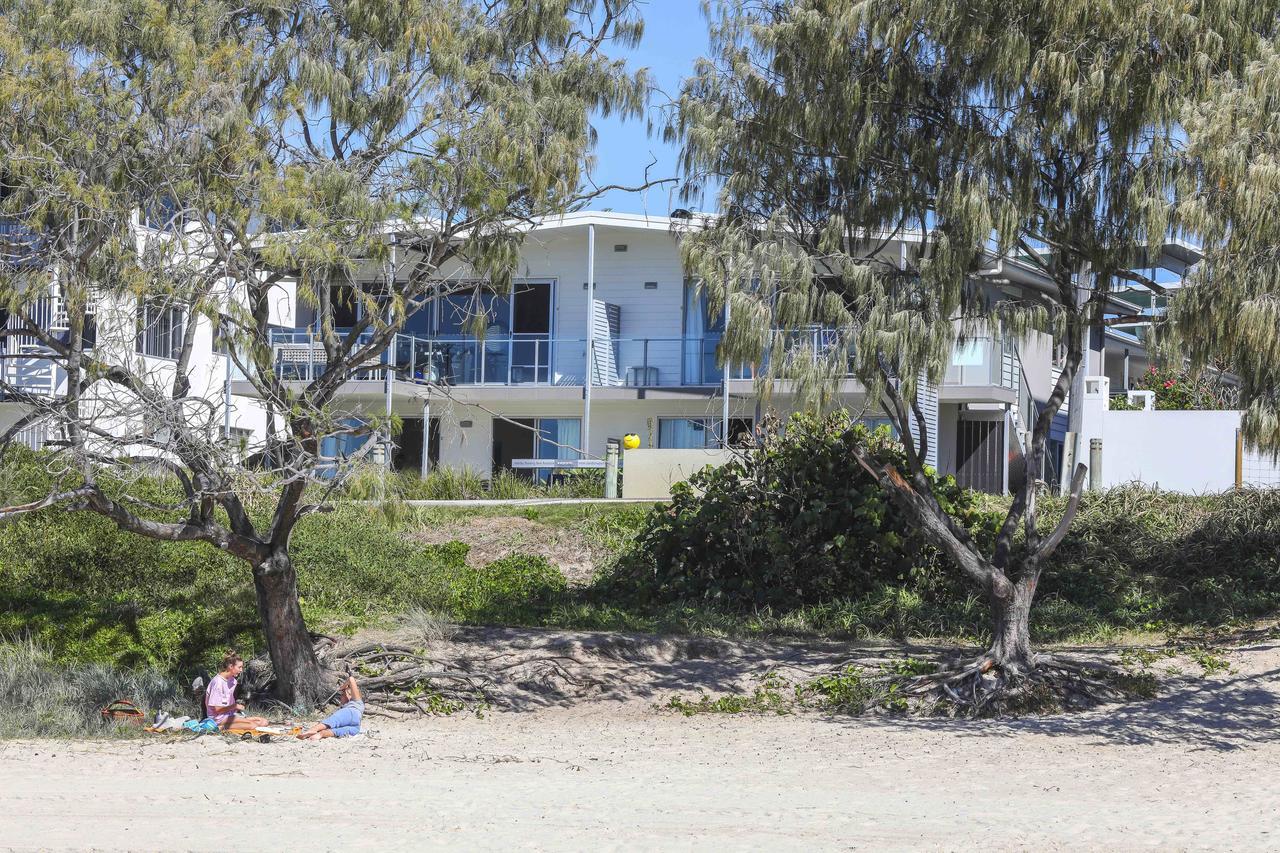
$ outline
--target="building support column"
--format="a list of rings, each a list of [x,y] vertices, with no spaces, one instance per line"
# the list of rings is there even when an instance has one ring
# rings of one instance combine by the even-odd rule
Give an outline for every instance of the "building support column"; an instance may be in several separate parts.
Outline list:
[[[730,396],[730,372],[731,366],[727,354],[722,354],[722,414],[721,437],[721,448],[727,448],[729,444]],[[725,323],[726,334],[730,320],[730,303],[731,283],[726,283],[725,303],[724,307]],[[722,334],[720,345],[724,345],[724,335]]]
[[[595,225],[589,224],[587,232],[587,300],[586,359],[583,396],[584,405],[580,443],[580,458],[589,458],[591,413],[591,392],[595,362],[594,303]]]

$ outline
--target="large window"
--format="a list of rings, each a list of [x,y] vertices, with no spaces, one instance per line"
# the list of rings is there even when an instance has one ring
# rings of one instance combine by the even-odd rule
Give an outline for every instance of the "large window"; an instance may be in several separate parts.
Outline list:
[[[717,384],[722,380],[723,374],[717,362],[717,348],[725,327],[725,315],[723,309],[712,314],[706,291],[694,282],[685,282],[683,324],[682,384],[694,385]]]
[[[144,301],[139,303],[138,313],[137,352],[150,356],[175,360],[180,353],[185,332],[184,316],[182,309]]]
[[[659,418],[658,447],[664,449],[702,449],[717,448],[721,446],[719,434],[721,427],[720,419],[704,418]],[[753,427],[751,419],[731,418],[729,422],[730,447],[746,447],[752,442]]]

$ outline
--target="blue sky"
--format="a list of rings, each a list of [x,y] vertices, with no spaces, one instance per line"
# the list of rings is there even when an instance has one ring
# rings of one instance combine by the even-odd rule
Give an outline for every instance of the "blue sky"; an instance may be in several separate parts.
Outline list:
[[[645,0],[640,10],[645,22],[644,38],[638,48],[618,54],[633,68],[648,67],[657,88],[651,102],[651,115],[657,127],[651,136],[642,120],[621,121],[614,117],[594,121],[599,136],[593,177],[597,185],[617,184],[637,185],[643,182],[645,165],[657,160],[650,170],[650,179],[676,176],[676,149],[662,141],[659,110],[669,97],[675,97],[681,81],[691,74],[695,59],[708,53],[708,29],[699,0]],[[590,204],[591,209],[662,215],[683,204],[673,196],[672,185],[652,188],[645,194],[612,192]],[[710,206],[709,202],[695,206],[704,210]]]

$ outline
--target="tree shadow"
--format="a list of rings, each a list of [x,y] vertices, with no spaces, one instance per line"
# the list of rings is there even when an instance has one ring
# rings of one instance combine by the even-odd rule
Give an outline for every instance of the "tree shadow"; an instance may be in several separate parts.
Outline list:
[[[476,671],[492,671],[497,678],[492,704],[503,711],[528,712],[594,701],[625,703],[639,700],[660,703],[675,695],[692,700],[704,693],[713,696],[750,694],[772,672],[794,684],[837,669],[856,657],[860,663],[939,651],[935,648],[873,643],[817,642],[800,644],[766,641],[738,642],[713,638],[518,628],[468,627],[432,653],[440,659]],[[838,725],[890,729],[919,729],[965,737],[1009,738],[1030,735],[1077,739],[1087,744],[1182,744],[1195,749],[1229,751],[1280,741],[1280,672],[1280,668],[1254,674],[1199,678],[1181,677],[1163,682],[1161,694],[1152,699],[1103,706],[1085,712],[1014,718],[968,720],[939,717],[826,715],[821,718]],[[1274,654],[1274,646],[1258,645],[1240,651]]]
[[[1182,679],[1166,684],[1165,692],[1153,699],[1102,706],[1086,712],[1003,719],[963,720],[917,717],[879,717],[871,721],[843,717],[841,722],[851,725],[869,724],[886,728],[918,728],[950,732],[963,737],[1018,737],[1029,735],[1075,738],[1092,745],[1138,745],[1181,744],[1197,750],[1232,751],[1280,741],[1280,667],[1260,674],[1224,678]]]

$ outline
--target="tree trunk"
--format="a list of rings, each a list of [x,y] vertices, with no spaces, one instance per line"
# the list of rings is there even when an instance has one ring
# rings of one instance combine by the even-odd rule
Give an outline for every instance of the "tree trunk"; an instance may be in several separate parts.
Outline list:
[[[1002,596],[993,591],[990,596],[993,621],[993,641],[987,656],[1008,676],[1018,676],[1028,674],[1035,667],[1035,660],[1031,650],[1029,627],[1029,619],[1035,588],[1035,581],[1024,579],[1007,586],[1008,592]]]
[[[276,680],[275,697],[288,704],[313,704],[323,698],[322,673],[300,608],[296,572],[286,549],[276,549],[268,559],[254,567],[254,578],[259,612]]]

